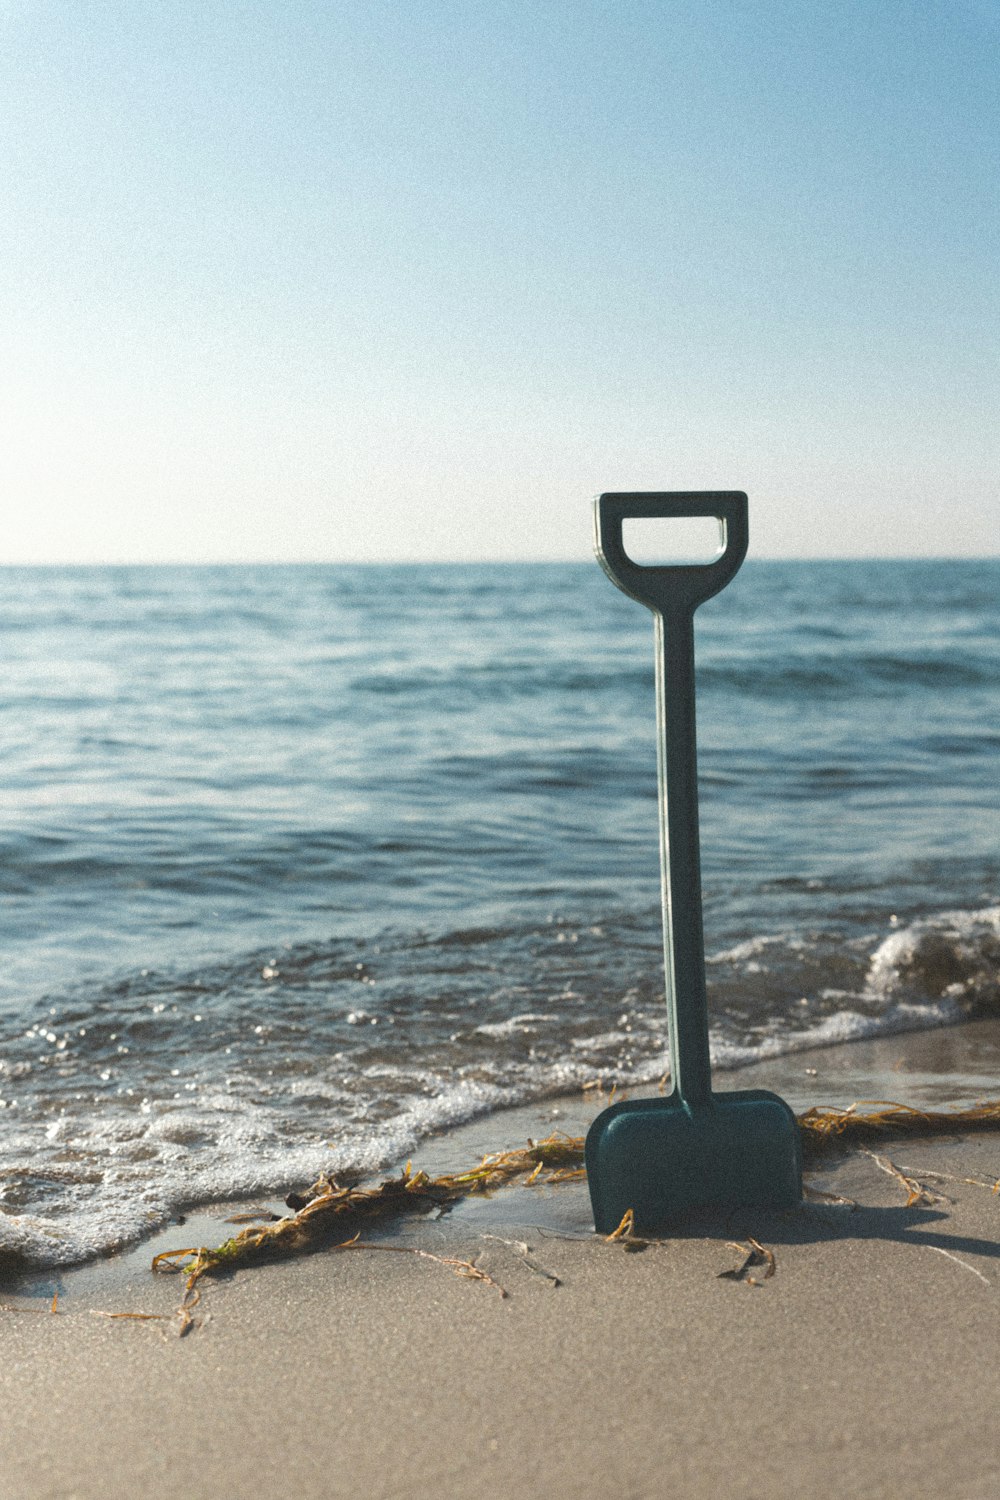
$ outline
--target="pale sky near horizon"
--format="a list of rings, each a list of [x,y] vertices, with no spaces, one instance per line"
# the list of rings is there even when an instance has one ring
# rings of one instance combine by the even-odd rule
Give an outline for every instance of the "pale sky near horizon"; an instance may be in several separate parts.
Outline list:
[[[1000,7],[989,0],[761,0],[282,0],[87,3],[0,0],[0,492],[5,496],[0,562],[585,558],[590,552],[589,499],[601,489],[745,489],[751,497],[751,556],[996,555],[999,512]]]

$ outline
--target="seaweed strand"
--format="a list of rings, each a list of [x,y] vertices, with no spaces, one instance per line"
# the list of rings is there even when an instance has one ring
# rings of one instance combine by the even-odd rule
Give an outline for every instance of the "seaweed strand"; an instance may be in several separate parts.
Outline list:
[[[401,1174],[369,1187],[341,1185],[329,1174],[319,1177],[296,1212],[272,1222],[250,1225],[215,1248],[197,1247],[165,1251],[153,1257],[152,1270],[181,1272],[186,1278],[182,1309],[185,1331],[190,1324],[200,1279],[243,1265],[287,1257],[321,1245],[356,1246],[365,1225],[448,1207],[469,1196],[490,1192],[517,1181],[535,1188],[584,1179],[583,1138],[557,1133],[519,1149],[489,1154],[470,1170],[433,1177],[407,1163]],[[835,1147],[901,1136],[910,1138],[1000,1129],[1000,1099],[953,1112],[924,1110],[891,1101],[863,1101],[844,1108],[816,1105],[798,1117],[804,1157],[809,1163]],[[630,1248],[639,1248],[624,1222],[615,1233]],[[904,1180],[908,1192],[919,1190],[921,1185]],[[488,1280],[478,1269],[472,1275]]]

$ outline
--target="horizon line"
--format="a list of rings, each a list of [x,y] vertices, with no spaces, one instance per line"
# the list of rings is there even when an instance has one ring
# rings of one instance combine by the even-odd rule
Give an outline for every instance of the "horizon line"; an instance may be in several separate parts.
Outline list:
[[[404,557],[380,559],[368,557],[316,558],[167,558],[145,559],[127,558],[62,560],[46,559],[0,560],[0,570],[60,568],[142,568],[335,567],[342,566],[357,567],[426,566],[432,567],[545,566],[590,565],[594,557],[564,555],[538,558],[455,557]],[[1000,559],[999,551],[987,553],[884,554],[880,553],[836,554],[760,554],[748,556],[745,562],[790,563],[921,562],[986,562]],[[695,559],[678,561],[661,565],[695,566],[706,565]]]

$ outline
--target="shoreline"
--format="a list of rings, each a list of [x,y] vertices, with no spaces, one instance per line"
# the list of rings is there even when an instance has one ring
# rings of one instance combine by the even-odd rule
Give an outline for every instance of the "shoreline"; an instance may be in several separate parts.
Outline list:
[[[977,1020],[963,1024],[865,1039],[787,1054],[714,1075],[722,1088],[766,1087],[780,1093],[798,1114],[814,1105],[846,1106],[858,1101],[889,1101],[933,1109],[959,1108],[985,1096],[1000,1097],[1000,1020]],[[64,1303],[94,1300],[130,1303],[150,1289],[152,1256],[188,1245],[217,1245],[239,1231],[232,1221],[259,1210],[281,1218],[290,1212],[281,1197],[264,1196],[194,1205],[174,1221],[106,1257],[67,1267],[15,1268],[0,1277],[0,1300],[14,1306],[32,1306],[57,1294]],[[611,1096],[590,1090],[510,1107],[439,1132],[421,1142],[412,1163],[432,1176],[469,1169],[488,1154],[508,1150],[555,1132],[581,1137]],[[515,1207],[522,1189],[512,1186],[487,1195],[470,1197],[451,1211],[451,1218],[489,1228],[522,1221],[525,1212],[553,1232],[594,1233],[586,1189],[530,1190],[530,1211]],[[400,1160],[373,1176],[372,1182],[398,1175],[406,1163]],[[657,1091],[648,1087],[619,1091],[617,1098],[651,1095]],[[289,1182],[285,1190],[303,1189],[309,1184]]]
[[[164,1321],[113,1321],[79,1305],[0,1317],[1,1470],[5,1500],[95,1500],[108,1494],[198,1500],[277,1485],[298,1497],[374,1496],[458,1500],[490,1489],[508,1500],[535,1500],[539,1494],[606,1500],[608,1493],[655,1500],[669,1490],[694,1500],[797,1500],[804,1492],[861,1494],[876,1500],[989,1500],[1000,1483],[1000,1449],[995,1433],[1000,1331],[1000,1198],[988,1185],[1000,1172],[1000,1140],[990,1137],[911,1142],[891,1157],[939,1197],[909,1206],[899,1181],[856,1152],[824,1176],[824,1185],[858,1204],[815,1203],[783,1216],[743,1210],[720,1223],[698,1222],[636,1254],[584,1232],[538,1228],[538,1198],[528,1188],[502,1194],[512,1219],[487,1231],[473,1219],[412,1220],[383,1242],[397,1253],[331,1251],[243,1271],[211,1285],[190,1335],[178,1340]],[[177,1296],[177,1278],[149,1278],[143,1312],[169,1311]],[[562,1215],[587,1214],[586,1188],[559,1188]],[[454,1275],[448,1257],[475,1260],[491,1283]]]
[[[2,1301],[0,1455],[4,1500],[97,1500],[109,1494],[202,1500],[277,1484],[303,1500],[358,1495],[462,1500],[489,1487],[508,1500],[555,1496],[656,1500],[668,1489],[695,1500],[798,1500],[803,1492],[863,1494],[873,1500],[986,1500],[1000,1488],[1000,1450],[993,1420],[1000,1391],[1000,1193],[1000,1133],[888,1142],[876,1152],[845,1150],[809,1177],[832,1197],[782,1214],[747,1209],[697,1218],[636,1254],[594,1236],[585,1182],[549,1188],[514,1187],[462,1203],[443,1218],[413,1216],[369,1235],[374,1249],[320,1250],[204,1282],[196,1323],[182,1339],[172,1318],[184,1281],[149,1273],[150,1242],[109,1263],[66,1273],[55,1315],[42,1293]],[[902,1103],[952,1087],[957,1105],[1000,1059],[1000,1023],[987,1022],[955,1034],[919,1033],[799,1057],[800,1079],[769,1065],[765,1078],[796,1105],[848,1102],[858,1083],[892,1079]],[[576,1099],[480,1120],[428,1143],[419,1164],[440,1172],[560,1123],[573,1134],[597,1108]],[[454,1260],[474,1261],[488,1281],[457,1274]],[[175,1247],[185,1243],[187,1224],[170,1231]],[[94,1316],[133,1311],[149,1321]]]

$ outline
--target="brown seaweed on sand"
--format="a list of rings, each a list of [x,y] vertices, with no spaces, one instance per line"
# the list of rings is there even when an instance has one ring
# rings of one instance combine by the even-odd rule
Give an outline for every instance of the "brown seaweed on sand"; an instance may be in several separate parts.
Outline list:
[[[774,1252],[754,1238],[747,1235],[747,1243],[727,1242],[729,1248],[739,1252],[744,1258],[739,1267],[718,1273],[720,1279],[730,1280],[751,1286],[758,1287],[776,1274],[777,1265]],[[761,1271],[759,1275],[752,1274],[755,1271]]]
[[[465,1172],[431,1178],[427,1173],[413,1170],[409,1162],[401,1174],[371,1187],[341,1186],[333,1178],[322,1176],[305,1197],[305,1205],[285,1219],[249,1226],[216,1248],[198,1247],[161,1252],[152,1261],[154,1271],[183,1271],[190,1292],[202,1276],[218,1274],[237,1266],[286,1257],[318,1247],[347,1248],[367,1225],[445,1208],[469,1196],[488,1192],[520,1179],[528,1184],[551,1184],[584,1178],[582,1140],[556,1134],[520,1149],[486,1156],[477,1166]],[[471,1272],[475,1279],[486,1279],[481,1273]]]
[[[797,1117],[806,1158],[817,1156],[827,1147],[836,1143],[875,1142],[895,1136],[912,1138],[1000,1129],[1000,1100],[982,1102],[965,1110],[947,1111],[925,1110],[890,1101],[862,1101],[843,1108],[817,1105]]]
[[[558,1133],[520,1149],[489,1155],[469,1171],[432,1177],[408,1164],[401,1174],[373,1186],[343,1185],[323,1175],[301,1199],[302,1206],[290,1215],[268,1223],[250,1225],[215,1248],[199,1247],[162,1252],[153,1259],[153,1270],[182,1272],[186,1278],[186,1298],[190,1300],[200,1279],[244,1265],[285,1258],[314,1248],[347,1248],[371,1225],[450,1206],[469,1196],[487,1193],[519,1181],[524,1185],[550,1185],[584,1179],[583,1138]],[[868,1101],[845,1108],[815,1106],[797,1118],[806,1163],[822,1157],[833,1146],[854,1146],[896,1137],[912,1138],[1000,1129],[1000,1099],[955,1112],[923,1110],[890,1101]],[[625,1221],[616,1233],[628,1249],[640,1248]]]

